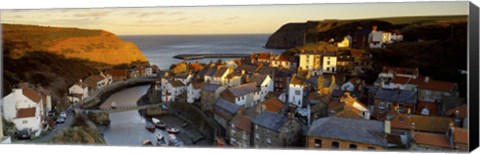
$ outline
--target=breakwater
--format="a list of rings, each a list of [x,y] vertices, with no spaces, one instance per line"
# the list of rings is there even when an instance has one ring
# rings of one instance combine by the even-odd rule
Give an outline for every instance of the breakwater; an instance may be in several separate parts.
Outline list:
[[[200,59],[209,58],[247,58],[251,56],[250,54],[181,54],[173,56],[173,58],[184,60]]]

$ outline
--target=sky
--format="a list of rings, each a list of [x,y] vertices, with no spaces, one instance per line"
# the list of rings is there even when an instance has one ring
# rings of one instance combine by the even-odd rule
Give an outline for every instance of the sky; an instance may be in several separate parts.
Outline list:
[[[186,34],[270,34],[274,32],[284,24],[292,22],[305,22],[311,20],[338,19],[356,19],[386,17],[413,16],[459,15],[468,15],[468,2],[406,2],[402,3],[368,3],[346,4],[274,5],[232,6],[215,6],[207,7],[203,6],[193,7],[158,7],[136,8],[68,9],[13,10],[0,10],[1,17],[0,20],[3,23],[8,23],[42,25],[66,27],[73,27],[91,29],[101,29],[112,32],[118,35],[163,35]]]

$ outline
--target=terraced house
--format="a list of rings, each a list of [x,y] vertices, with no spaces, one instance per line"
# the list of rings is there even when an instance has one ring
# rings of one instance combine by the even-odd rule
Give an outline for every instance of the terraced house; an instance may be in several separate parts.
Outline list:
[[[314,149],[318,148],[321,149],[329,149],[352,150],[384,150],[387,146],[387,142],[384,137],[384,123],[380,121],[357,119],[338,117],[327,117],[318,119],[314,121],[307,132],[306,143],[307,148]]]
[[[227,128],[227,133],[229,137],[230,143],[232,146],[246,148],[251,146],[251,119],[247,116],[240,114],[239,114],[232,119]]]
[[[255,117],[252,122],[253,124],[253,133],[254,135],[253,144],[255,148],[285,147],[289,147],[296,146],[300,145],[301,135],[301,124],[295,119],[293,114],[289,113],[287,117],[282,114],[279,114],[267,111],[264,111]]]

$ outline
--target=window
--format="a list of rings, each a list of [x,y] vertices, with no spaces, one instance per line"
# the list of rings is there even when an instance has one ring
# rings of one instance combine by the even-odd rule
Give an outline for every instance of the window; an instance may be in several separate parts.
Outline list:
[[[272,139],[268,138],[266,140],[267,143],[271,144],[271,140]]]
[[[258,129],[258,127],[259,126],[255,125],[255,129]]]
[[[327,65],[330,65],[330,61],[327,61]]]
[[[259,139],[259,134],[257,132],[255,135],[256,140],[257,139]]]
[[[247,140],[247,135],[244,131],[242,138],[245,140]]]
[[[330,71],[330,68],[328,67],[326,67],[326,71]]]
[[[295,95],[300,95],[301,91],[299,90],[295,90]]]
[[[29,122],[27,120],[23,120],[22,122],[23,124],[27,124]]]
[[[271,132],[268,130],[266,130],[266,134],[269,134]]]
[[[373,147],[369,147],[366,149],[371,150],[375,150],[375,148]]]
[[[333,143],[332,141],[331,148],[334,149],[339,149],[339,143],[335,141]]]
[[[322,147],[322,140],[318,139],[315,139],[314,142],[314,146],[319,148]]]
[[[353,144],[350,144],[349,147],[351,150],[357,149],[357,145]]]
[[[235,133],[235,130],[232,129],[231,132],[232,137]]]

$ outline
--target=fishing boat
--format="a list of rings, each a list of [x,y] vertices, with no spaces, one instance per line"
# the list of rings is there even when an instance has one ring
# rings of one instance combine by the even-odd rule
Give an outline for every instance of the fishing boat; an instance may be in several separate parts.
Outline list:
[[[118,108],[117,107],[117,106],[116,102],[112,102],[111,104],[111,108],[114,109]]]
[[[156,137],[157,141],[157,145],[162,146],[166,146],[167,144],[165,137],[162,136],[164,135],[159,134],[158,133]]]
[[[146,139],[142,141],[142,144],[145,145],[153,145],[151,141],[147,139]]]
[[[155,126],[155,125],[150,122],[147,121],[147,123],[145,127],[147,130],[153,133],[154,132],[156,127]]]
[[[179,132],[179,129],[175,128],[167,128],[167,132],[174,134],[175,134]]]
[[[152,118],[152,121],[157,128],[164,129],[166,127],[166,123],[161,120],[154,118]]]
[[[170,135],[170,140],[169,145],[178,146],[184,146],[183,140],[182,142],[179,138],[178,140],[174,134],[170,134],[169,137]]]

